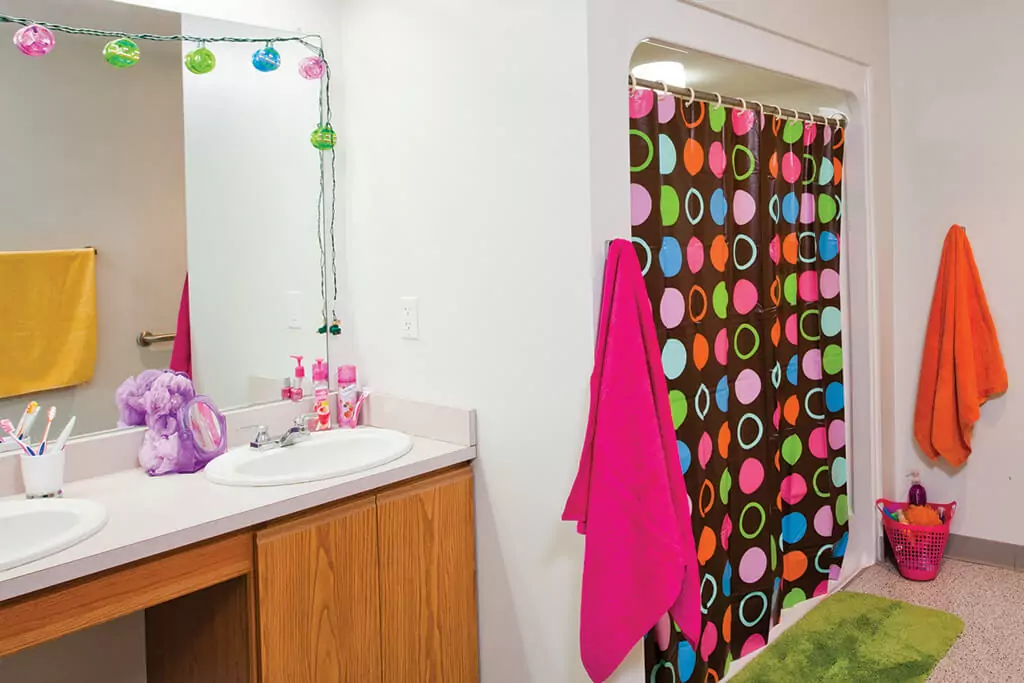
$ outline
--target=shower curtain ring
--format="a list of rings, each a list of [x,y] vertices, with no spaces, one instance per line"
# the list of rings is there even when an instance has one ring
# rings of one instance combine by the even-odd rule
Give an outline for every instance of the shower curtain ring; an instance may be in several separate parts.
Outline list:
[[[763,123],[764,119],[764,107],[762,103],[756,100],[751,100],[752,104],[756,104],[757,105],[762,123]]]
[[[744,98],[740,97],[738,98],[742,104],[742,109],[745,113],[748,110],[746,101]]]
[[[722,98],[720,94],[721,93],[716,92],[713,94],[717,97],[717,102],[715,106],[715,110],[721,109],[722,105]]]
[[[843,121],[847,120],[844,114],[838,112],[831,117],[834,118],[836,122],[836,133],[841,129]]]
[[[799,113],[796,109],[792,109],[793,115],[794,120],[795,120],[799,121],[800,119]]]
[[[770,105],[773,106],[777,111],[776,117],[780,119],[783,118],[783,113],[781,109],[778,105]]]
[[[661,93],[659,93],[659,100],[670,95],[666,81],[656,81],[662,85],[663,89]]]
[[[629,90],[631,95],[637,90],[637,83],[636,78],[634,74],[630,73],[629,77],[630,81],[630,86]]]
[[[695,97],[695,93],[694,88],[690,87],[686,89],[690,90],[689,91],[689,98],[687,102],[687,106],[691,106],[693,104]]]

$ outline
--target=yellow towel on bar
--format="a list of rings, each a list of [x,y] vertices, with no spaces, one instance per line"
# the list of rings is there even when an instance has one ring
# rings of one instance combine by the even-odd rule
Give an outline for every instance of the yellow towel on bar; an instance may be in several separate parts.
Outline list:
[[[93,378],[97,344],[95,253],[90,249],[50,251],[0,252],[0,398],[9,397],[84,383]]]

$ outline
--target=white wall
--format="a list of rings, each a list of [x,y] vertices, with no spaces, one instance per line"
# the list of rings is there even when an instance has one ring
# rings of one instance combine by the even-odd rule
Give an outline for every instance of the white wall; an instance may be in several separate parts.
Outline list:
[[[892,101],[895,240],[894,306],[901,312],[896,323],[896,479],[900,496],[906,496],[905,472],[919,468],[930,499],[940,501],[958,500],[959,510],[953,524],[953,533],[1024,545],[1024,529],[1006,509],[1021,496],[1024,462],[1020,455],[1024,441],[1020,427],[1024,414],[1024,401],[1015,389],[1024,371],[1024,358],[1015,352],[1024,344],[1024,320],[1020,315],[1020,255],[1024,242],[1018,223],[1017,188],[1024,178],[1018,159],[1024,152],[1024,137],[1016,113],[1024,103],[1017,73],[1024,57],[1018,29],[1024,21],[1024,5],[1006,0],[964,4],[955,0],[903,0],[891,3]],[[925,331],[944,236],[953,222],[966,226],[997,329],[1010,381],[1009,393],[986,404],[974,432],[974,453],[960,470],[932,465],[913,442],[912,424]]]
[[[0,249],[16,250],[76,248],[91,245],[97,247],[97,360],[93,380],[80,386],[0,401],[0,414],[16,421],[30,398],[58,408],[58,422],[77,414],[79,433],[116,428],[118,413],[113,398],[116,387],[127,377],[149,367],[168,367],[171,346],[137,347],[135,337],[143,329],[174,331],[185,270],[185,231],[181,72],[177,46],[166,44],[145,45],[143,67],[115,70],[101,59],[102,38],[59,35],[53,52],[42,58],[27,58],[8,44],[14,29],[4,26],[5,48],[0,53],[0,74],[9,95],[0,100],[0,126],[5,132],[3,157],[10,161],[0,185],[0,203],[8,210],[0,235]],[[114,23],[128,30],[178,33],[179,17],[100,1],[47,0],[4,0],[0,12],[86,26]]]

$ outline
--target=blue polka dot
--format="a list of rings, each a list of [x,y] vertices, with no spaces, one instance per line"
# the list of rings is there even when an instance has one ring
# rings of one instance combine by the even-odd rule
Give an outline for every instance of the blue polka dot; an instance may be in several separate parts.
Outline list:
[[[713,193],[710,200],[710,210],[712,218],[717,225],[724,225],[728,210],[728,203],[724,192],[722,188],[718,188]]]
[[[669,380],[673,380],[679,377],[685,368],[687,361],[687,352],[685,347],[681,341],[677,339],[668,339],[664,347],[662,353],[662,362],[665,375]]]
[[[659,161],[660,173],[663,175],[671,174],[675,169],[677,161],[677,153],[674,145],[668,135],[664,134],[659,134]]]
[[[720,411],[724,412],[728,412],[729,392],[730,394],[727,376],[723,376],[718,382],[715,394],[716,403]]]
[[[849,532],[845,532],[837,544],[836,543],[833,549],[833,557],[840,558],[844,556],[847,548]]]
[[[722,592],[725,597],[730,597],[731,593],[731,584],[732,572],[731,563],[727,561],[723,572],[722,583]]]
[[[662,238],[662,243],[659,255],[659,262],[664,275],[667,277],[672,277],[678,274],[681,270],[683,259],[682,251],[679,243],[675,237],[666,236]]]
[[[685,476],[689,468],[692,461],[692,455],[688,446],[682,441],[677,441],[677,450],[682,472]]]
[[[783,217],[787,223],[795,224],[799,216],[800,210],[800,202],[797,196],[794,192],[790,192],[784,197],[782,205]]]
[[[778,389],[780,385],[781,381],[781,366],[777,360],[771,372],[771,378],[774,388]]]
[[[834,382],[827,386],[825,393],[826,408],[831,412],[838,412],[844,408],[844,391],[842,383]]]
[[[805,536],[807,529],[807,523],[806,518],[802,513],[794,512],[784,516],[781,523],[782,539],[783,544],[790,545],[797,543]]]
[[[819,258],[824,261],[829,261],[833,259],[838,255],[839,247],[839,242],[837,237],[834,232],[822,231],[819,238],[819,248],[818,250]]]
[[[678,647],[678,651],[677,672],[680,680],[685,681],[691,677],[695,669],[696,663],[696,654],[692,646],[684,639],[680,639]]]
[[[798,382],[798,355],[793,355],[787,365],[786,374],[787,379],[792,385],[796,386]]]

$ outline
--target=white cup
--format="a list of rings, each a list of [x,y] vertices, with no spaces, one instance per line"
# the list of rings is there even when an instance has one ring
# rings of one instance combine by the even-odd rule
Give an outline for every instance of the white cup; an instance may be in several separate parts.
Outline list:
[[[48,451],[41,455],[30,456],[22,452],[20,457],[22,477],[27,498],[61,497],[62,492],[65,464],[65,450],[56,450],[52,452]]]

